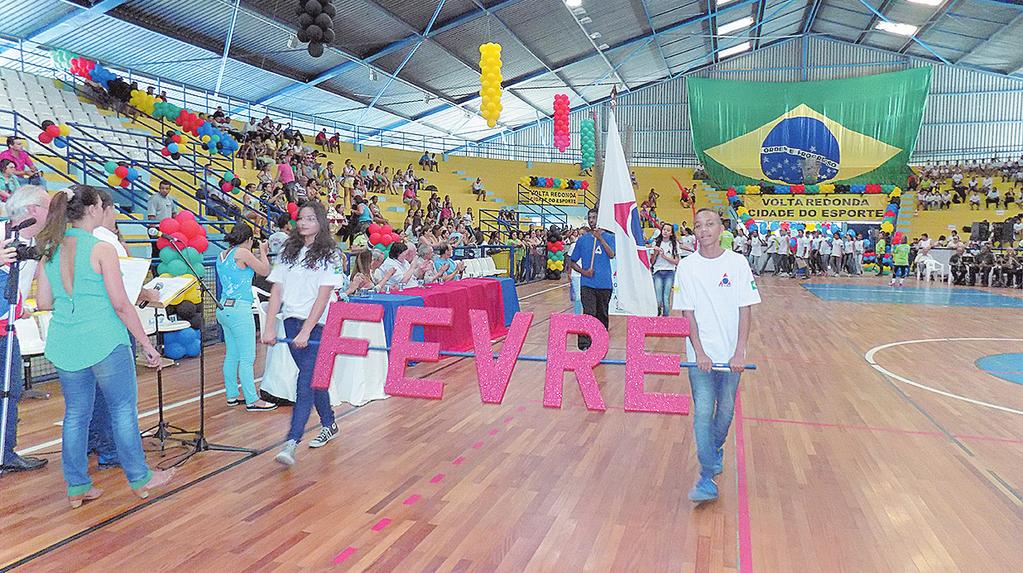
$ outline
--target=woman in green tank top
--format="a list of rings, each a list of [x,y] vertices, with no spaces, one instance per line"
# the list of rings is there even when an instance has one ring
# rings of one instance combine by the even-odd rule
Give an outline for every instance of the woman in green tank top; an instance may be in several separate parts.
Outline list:
[[[116,251],[112,246],[95,238],[91,232],[103,222],[105,211],[100,190],[87,186],[76,186],[53,196],[44,228],[37,236],[44,272],[39,276],[37,297],[39,308],[53,310],[44,353],[57,370],[65,403],[65,413],[62,434],[62,466],[71,508],[101,496],[102,491],[94,487],[88,473],[87,441],[97,387],[106,399],[119,459],[130,486],[139,497],[146,498],[149,490],[167,483],[174,471],[150,471],[145,461],[138,424],[135,361],[129,345],[129,332],[136,338],[149,366],[160,366],[160,355],[146,336],[133,303],[126,295]]]

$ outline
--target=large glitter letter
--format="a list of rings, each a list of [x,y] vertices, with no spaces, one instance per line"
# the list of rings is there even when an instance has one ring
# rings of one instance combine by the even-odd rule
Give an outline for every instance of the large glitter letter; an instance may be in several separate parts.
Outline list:
[[[564,372],[569,371],[575,372],[587,409],[604,412],[605,406],[593,370],[606,355],[609,347],[609,334],[602,324],[594,317],[586,315],[564,314],[555,314],[551,316],[548,343],[548,357],[544,395],[544,407],[560,408],[562,403]],[[588,334],[591,338],[591,347],[584,351],[566,351],[566,344],[569,334]]]
[[[644,388],[644,375],[648,373],[678,376],[680,372],[680,354],[648,353],[645,349],[646,336],[669,337],[686,337],[690,331],[687,319],[683,317],[643,317],[629,316],[627,320],[628,328],[626,362],[626,377],[624,407],[625,411],[648,412],[687,415],[689,410],[689,395],[666,393],[645,393]]]
[[[329,388],[337,355],[347,355],[365,357],[368,353],[369,341],[365,339],[343,337],[341,334],[345,320],[376,322],[382,321],[384,310],[380,304],[357,304],[341,302],[335,302],[330,305],[326,322],[323,328],[311,385],[312,389],[325,390]]]
[[[420,398],[441,399],[443,394],[443,381],[435,379],[420,379],[405,377],[405,370],[408,362],[439,362],[439,344],[434,342],[412,342],[411,337],[413,327],[418,325],[429,326],[451,326],[454,311],[450,308],[420,307],[401,306],[397,310],[392,338],[392,345],[389,357],[388,372],[384,390],[388,395]]]
[[[469,313],[475,353],[475,361],[481,398],[484,403],[498,404],[502,402],[517,360],[520,354],[533,317],[532,313],[516,313],[497,360],[493,360],[490,336],[490,328],[487,311],[473,308]]]

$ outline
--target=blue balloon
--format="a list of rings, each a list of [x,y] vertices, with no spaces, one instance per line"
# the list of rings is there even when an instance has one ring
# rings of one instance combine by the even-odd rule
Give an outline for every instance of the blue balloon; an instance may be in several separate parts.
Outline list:
[[[796,247],[797,243],[797,239],[795,238],[790,238],[789,242],[789,246],[792,247]]]
[[[58,137],[53,140],[56,147],[60,148],[64,148],[68,146],[67,140],[63,137]]]
[[[871,247],[871,243],[869,239],[864,239],[863,244],[865,250],[869,249]]]
[[[778,230],[780,227],[780,223],[776,221],[772,221],[771,223],[770,221],[770,230],[773,231]]]
[[[172,154],[178,153],[179,151],[179,147],[177,143],[169,143],[167,147],[169,152]]]

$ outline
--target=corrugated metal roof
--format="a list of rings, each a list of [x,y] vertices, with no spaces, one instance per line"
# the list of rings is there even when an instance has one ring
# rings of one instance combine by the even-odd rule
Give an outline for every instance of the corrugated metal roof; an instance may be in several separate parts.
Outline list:
[[[0,33],[18,37],[24,37],[46,24],[78,10],[74,5],[54,0],[40,0],[36,1],[16,0],[0,0]]]
[[[518,34],[527,45],[534,47],[539,57],[549,64],[556,67],[572,61],[593,51],[593,47],[585,35],[579,28],[570,11],[560,2],[554,3],[547,0],[524,0],[500,12],[502,20]]]

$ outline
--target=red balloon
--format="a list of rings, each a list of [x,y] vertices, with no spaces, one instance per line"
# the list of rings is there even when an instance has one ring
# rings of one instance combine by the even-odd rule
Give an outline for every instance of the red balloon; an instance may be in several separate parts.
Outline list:
[[[181,136],[178,134],[174,134],[173,136],[172,134],[171,140],[176,143],[180,143],[181,141]]]
[[[131,181],[127,179],[122,179],[120,183],[120,187],[125,188],[127,188],[131,185]]]
[[[161,155],[165,157],[172,155],[167,147],[165,147],[161,149]]]
[[[163,248],[168,247],[170,246],[170,242],[165,238],[161,237],[157,239],[156,246],[158,250],[162,250]]]
[[[386,224],[381,227],[380,231],[382,235],[387,235],[391,234],[393,230],[391,226]]]
[[[387,246],[391,245],[393,241],[393,235],[389,234],[388,234],[381,236],[379,243],[386,247]]]
[[[187,245],[188,241],[188,237],[184,233],[179,231],[179,232],[172,233],[169,235],[177,240],[177,247],[184,249]]]
[[[189,241],[188,246],[193,248],[197,251],[201,253],[205,252],[208,247],[208,239],[204,236],[200,235],[195,237],[194,237]]]
[[[230,193],[233,189],[234,188],[233,183],[226,181],[224,181],[220,186],[221,190],[226,193]]]
[[[380,225],[376,223],[371,223],[368,229],[371,235],[374,234],[379,234],[381,231],[381,225]]]
[[[181,211],[174,217],[179,223],[183,223],[186,221],[195,221],[195,216],[192,212],[188,211]]]
[[[726,193],[727,198],[728,197],[732,197],[737,195],[737,191],[733,188],[729,188]]]
[[[160,222],[159,229],[162,233],[167,234],[172,234],[181,230],[180,223],[176,220],[172,218],[166,218]]]
[[[126,166],[120,165],[115,170],[114,174],[122,178],[126,178],[128,174],[128,169]]]
[[[369,238],[369,242],[374,245],[380,243],[381,243],[382,235],[378,232],[376,233],[371,233]]]
[[[581,185],[582,189],[584,189],[588,190],[589,188],[589,182],[587,181],[582,181]]]
[[[199,224],[194,220],[180,222],[179,232],[183,234],[189,240],[202,236],[202,230]]]
[[[44,131],[45,132],[41,132],[38,138],[40,143],[47,144],[51,143],[53,141],[53,137],[48,132]]]
[[[45,131],[50,135],[55,138],[60,136],[60,128],[57,124],[52,124],[47,127]]]
[[[401,241],[401,236],[397,233],[392,233],[391,236],[392,239],[392,243],[396,243]]]

